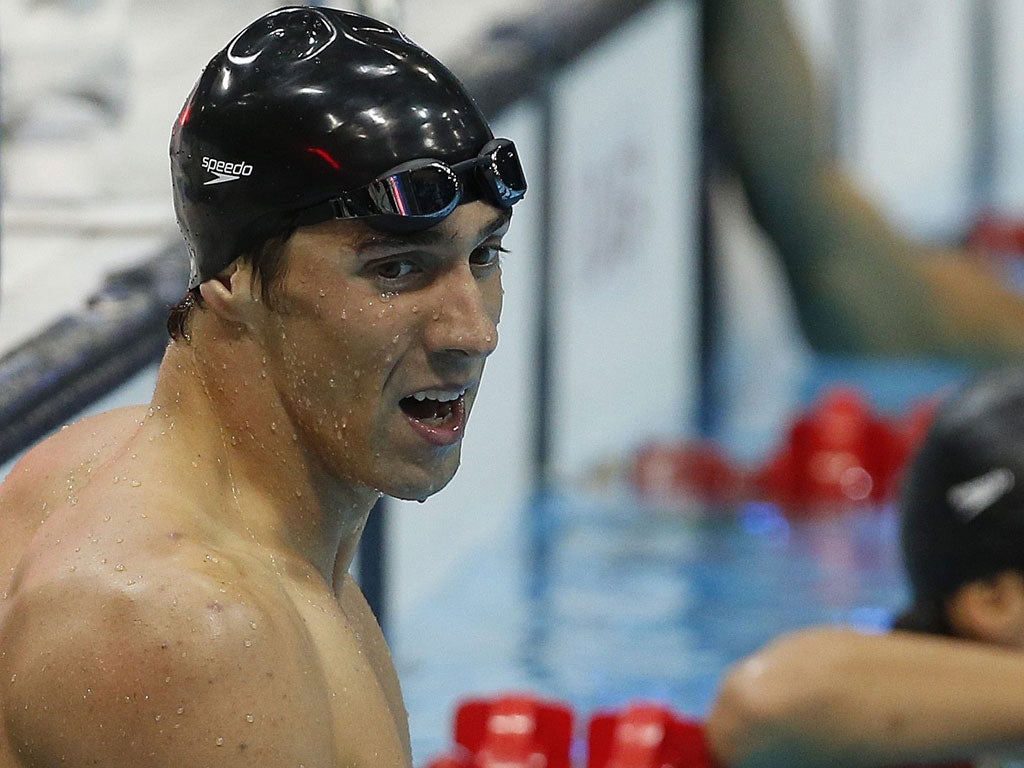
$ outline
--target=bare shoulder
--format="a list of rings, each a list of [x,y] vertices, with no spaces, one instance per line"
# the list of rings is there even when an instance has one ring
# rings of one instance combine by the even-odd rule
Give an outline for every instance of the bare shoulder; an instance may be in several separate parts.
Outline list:
[[[221,766],[314,766],[331,764],[332,746],[327,697],[314,648],[283,598],[261,594],[262,581],[243,589],[231,578],[230,561],[204,572],[169,559],[147,568],[145,579],[132,582],[131,573],[102,576],[97,572],[35,580],[11,598],[0,633],[0,688],[8,741],[26,764],[130,766],[216,765]]]
[[[147,410],[145,406],[133,406],[113,410],[87,417],[66,426],[30,449],[14,467],[6,484],[17,485],[20,479],[26,477],[36,481],[61,474],[69,468],[97,459],[102,459],[104,454],[124,441],[132,426],[141,424]]]
[[[86,474],[92,466],[100,464],[125,444],[135,427],[140,424],[146,411],[143,406],[118,409],[86,418],[65,427],[33,447],[20,458],[0,485],[0,525],[27,517],[37,522],[40,514],[47,511],[69,494],[69,484],[73,487],[76,474]]]
[[[92,469],[121,448],[145,414],[145,408],[124,408],[87,418],[66,427],[29,450],[14,466],[0,485],[0,561],[0,591],[7,591],[10,577],[44,520],[74,497],[77,488]]]

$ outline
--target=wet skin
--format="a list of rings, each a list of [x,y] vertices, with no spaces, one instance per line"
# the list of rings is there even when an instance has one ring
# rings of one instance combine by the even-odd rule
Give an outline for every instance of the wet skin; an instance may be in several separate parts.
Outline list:
[[[381,633],[347,570],[370,508],[380,493],[422,499],[446,484],[458,467],[460,438],[488,355],[494,349],[501,306],[499,246],[508,218],[485,204],[473,202],[417,241],[383,238],[351,224],[331,223],[299,231],[288,243],[287,271],[269,306],[244,264],[203,285],[205,307],[191,319],[191,341],[168,346],[151,407],[120,409],[77,423],[30,451],[0,489],[0,708],[0,768],[61,765],[138,766],[410,766],[408,730],[397,678]]]
[[[447,226],[401,237],[365,232],[353,248],[336,233],[346,225],[331,223],[308,229],[302,241],[292,243],[287,281],[275,298],[272,312],[259,302],[254,320],[267,353],[266,369],[274,376],[282,406],[331,471],[354,484],[382,489],[392,496],[414,499],[427,497],[448,482],[458,467],[463,419],[460,415],[431,430],[409,416],[399,403],[415,393],[431,390],[462,394],[454,411],[467,413],[475,397],[486,357],[495,349],[502,301],[498,247],[508,219],[489,206],[477,203],[458,216],[465,234]],[[465,243],[451,240],[456,233],[469,238]]]

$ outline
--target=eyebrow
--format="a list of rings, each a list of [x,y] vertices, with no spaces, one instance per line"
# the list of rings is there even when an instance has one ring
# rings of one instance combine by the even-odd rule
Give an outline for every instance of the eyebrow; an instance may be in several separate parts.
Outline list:
[[[371,254],[379,251],[442,245],[455,239],[455,231],[444,231],[437,227],[426,230],[399,235],[374,231],[368,232],[354,243],[355,250],[362,255]],[[478,229],[474,239],[474,243],[481,243],[509,224],[511,219],[511,211],[503,211]]]

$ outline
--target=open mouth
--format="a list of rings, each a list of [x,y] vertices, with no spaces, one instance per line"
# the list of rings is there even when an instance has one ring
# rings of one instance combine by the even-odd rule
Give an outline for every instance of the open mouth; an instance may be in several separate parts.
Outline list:
[[[411,418],[428,425],[439,426],[452,419],[456,414],[461,405],[465,390],[424,390],[402,399],[399,404],[404,413]]]

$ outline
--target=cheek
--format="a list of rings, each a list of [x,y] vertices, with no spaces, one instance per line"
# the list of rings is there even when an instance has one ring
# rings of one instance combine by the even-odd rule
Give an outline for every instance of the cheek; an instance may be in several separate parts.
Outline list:
[[[395,322],[396,312],[389,302],[375,298],[348,305],[323,301],[306,308],[305,316],[300,318],[297,313],[281,319],[274,343],[281,366],[282,381],[292,392],[292,397],[307,405],[307,411],[319,406],[324,420],[342,418],[350,425],[376,404],[389,372],[408,347],[412,332],[408,326],[400,326]]]
[[[504,290],[500,274],[495,278],[493,286],[489,286],[489,290],[485,294],[485,301],[488,313],[496,326],[500,321],[503,305]]]

